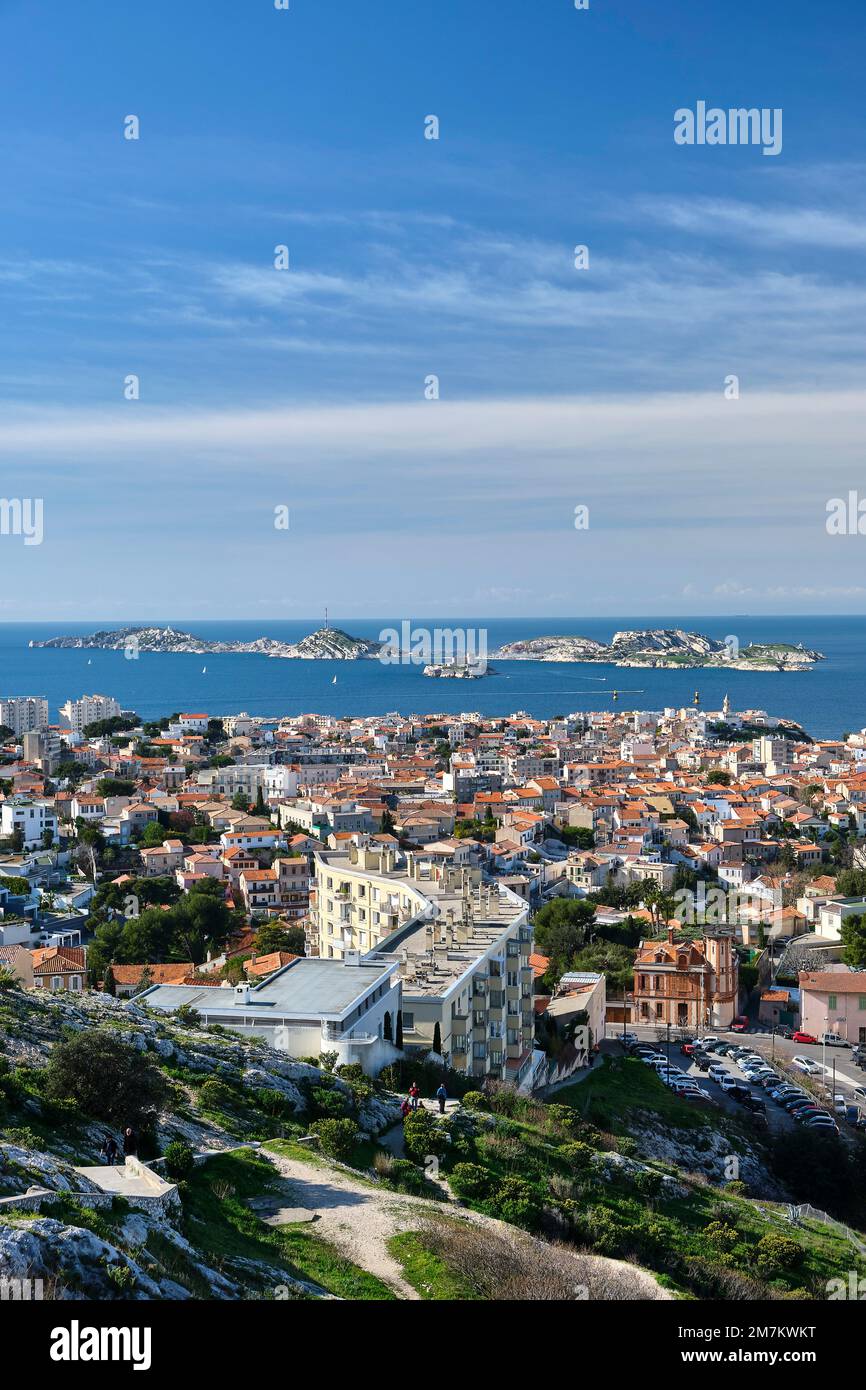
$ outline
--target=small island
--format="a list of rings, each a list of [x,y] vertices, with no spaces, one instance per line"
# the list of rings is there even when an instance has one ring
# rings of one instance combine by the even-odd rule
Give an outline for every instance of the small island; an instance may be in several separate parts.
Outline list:
[[[655,630],[627,630],[615,632],[609,645],[581,636],[546,636],[506,643],[492,654],[496,659],[608,664],[623,667],[682,669],[712,667],[748,671],[803,671],[825,658],[822,653],[797,645],[785,643],[754,643],[741,647],[682,629],[659,629]]]
[[[123,650],[131,647],[141,653],[201,654],[257,654],[275,658],[315,660],[320,659],[354,660],[379,657],[383,643],[352,637],[341,629],[325,626],[294,644],[263,636],[250,641],[211,641],[171,627],[145,626],[128,626],[119,629],[105,630],[82,636],[62,636],[40,641],[31,640],[28,646],[47,648]]]

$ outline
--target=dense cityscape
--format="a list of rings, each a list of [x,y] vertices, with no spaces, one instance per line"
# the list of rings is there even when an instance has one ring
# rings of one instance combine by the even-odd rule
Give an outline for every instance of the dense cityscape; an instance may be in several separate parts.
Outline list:
[[[286,1296],[418,1297],[419,1268],[455,1298],[500,1297],[486,1282],[508,1265],[507,1297],[538,1297],[538,1241],[548,1242],[543,1285],[555,1297],[824,1298],[866,1254],[839,1234],[862,1223],[866,1091],[866,730],[830,742],[763,710],[686,708],[491,718],[472,712],[353,719],[314,714],[280,720],[180,711],[146,723],[108,694],[68,699],[54,724],[41,696],[0,699],[0,1019],[4,1027],[0,1256],[9,1277],[66,1278],[88,1298],[135,1286],[155,1298],[257,1298],[278,1283]],[[207,1234],[193,1253],[183,1215],[207,1202],[209,1170],[266,1197],[274,1170],[293,1186],[295,1204],[317,1206],[298,1184],[326,1162],[343,1192],[374,1182],[388,1217],[374,1235],[317,1210],[329,1258],[275,1245],[261,1268],[241,1254],[214,1264]],[[480,1259],[483,1228],[431,1223],[431,1200],[492,1219],[490,1252]],[[106,1228],[101,1205],[107,1196],[140,1214]],[[26,1244],[12,1214],[39,1213]],[[231,1205],[212,1219],[235,1227]],[[824,1211],[824,1229],[801,1213]]]

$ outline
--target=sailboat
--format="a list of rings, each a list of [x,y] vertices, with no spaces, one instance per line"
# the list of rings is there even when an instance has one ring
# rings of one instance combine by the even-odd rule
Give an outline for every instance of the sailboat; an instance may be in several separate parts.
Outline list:
[[[207,672],[207,666],[205,665],[202,669],[202,674],[206,674]]]
[[[335,673],[332,680],[332,684],[335,685],[337,684],[337,676]]]

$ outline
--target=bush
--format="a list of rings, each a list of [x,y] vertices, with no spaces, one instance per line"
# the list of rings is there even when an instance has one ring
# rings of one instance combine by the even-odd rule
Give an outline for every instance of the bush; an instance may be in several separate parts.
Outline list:
[[[348,1161],[357,1138],[357,1130],[354,1122],[348,1119],[327,1118],[318,1120],[313,1124],[312,1129],[318,1136],[322,1151],[329,1156],[342,1161]]]
[[[572,1141],[560,1146],[557,1151],[557,1155],[577,1171],[585,1171],[591,1164],[594,1151],[589,1145],[578,1141]]]
[[[477,1111],[487,1111],[490,1109],[487,1099],[481,1091],[469,1091],[464,1096],[462,1100],[463,1106],[470,1110]]]
[[[703,1237],[710,1246],[721,1254],[727,1254],[731,1252],[738,1241],[739,1237],[736,1228],[724,1221],[712,1221],[703,1228]]]
[[[177,1022],[183,1026],[191,1028],[196,1027],[201,1023],[201,1014],[189,1004],[182,1004],[177,1009],[174,1016]]]
[[[169,1143],[164,1154],[165,1170],[168,1176],[176,1180],[181,1180],[189,1176],[194,1166],[194,1156],[192,1148],[184,1141],[176,1140]]]
[[[199,1091],[199,1102],[203,1108],[213,1110],[222,1110],[234,1108],[237,1103],[237,1097],[232,1089],[223,1082],[214,1078],[210,1078],[203,1083]]]
[[[769,1232],[760,1238],[755,1249],[756,1262],[759,1273],[767,1279],[777,1278],[797,1268],[803,1259],[803,1249],[793,1238],[781,1233]]]
[[[442,1194],[439,1188],[432,1184],[416,1166],[404,1159],[396,1159],[392,1165],[388,1177],[389,1181],[400,1190],[412,1195],[441,1198]]]
[[[544,1195],[542,1189],[538,1186],[518,1177],[509,1177],[504,1179],[492,1196],[485,1205],[490,1209],[492,1214],[509,1223],[527,1229],[536,1229],[540,1222],[544,1203]]]
[[[87,1115],[121,1128],[127,1126],[140,1127],[147,1119],[166,1105],[170,1094],[169,1084],[152,1060],[126,1044],[114,1033],[99,1028],[67,1038],[54,1046],[44,1073],[44,1093],[48,1099],[59,1102],[72,1101]]]
[[[403,1127],[404,1147],[407,1157],[416,1163],[423,1164],[429,1156],[442,1156],[447,1152],[448,1144],[447,1131],[437,1126],[430,1112],[420,1108],[406,1116]]]
[[[311,1093],[311,1100],[317,1117],[324,1118],[339,1118],[346,1115],[347,1107],[345,1096],[337,1090],[325,1087],[315,1087]]]
[[[491,1194],[496,1184],[496,1179],[487,1169],[477,1164],[460,1162],[456,1164],[449,1176],[449,1180],[452,1191],[457,1198],[464,1201],[483,1200]]]

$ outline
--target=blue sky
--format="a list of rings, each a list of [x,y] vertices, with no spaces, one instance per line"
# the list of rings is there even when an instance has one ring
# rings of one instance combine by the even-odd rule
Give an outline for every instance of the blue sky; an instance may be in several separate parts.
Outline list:
[[[863,379],[866,312],[862,79],[866,14],[857,2],[594,0],[580,13],[569,0],[442,0],[431,6],[384,0],[296,0],[282,13],[268,0],[152,0],[137,8],[94,0],[81,7],[0,0],[3,217],[0,221],[0,495],[44,498],[44,543],[0,535],[0,616],[9,619],[275,617],[381,615],[399,595],[408,616],[866,611],[865,537],[826,535],[826,501],[866,485]],[[680,147],[673,142],[674,110],[697,103],[783,109],[783,152],[767,158],[758,147]],[[289,245],[290,270],[273,269],[275,245]],[[127,374],[140,377],[140,400],[122,399]],[[589,245],[590,268],[574,270],[574,245]],[[122,138],[126,115],[140,117],[140,140]],[[589,530],[574,530],[576,505],[590,507]],[[428,114],[440,118],[440,140],[423,139]],[[440,399],[423,399],[428,375],[440,377]],[[276,506],[290,508],[289,530],[274,529]],[[739,376],[739,400],[723,396],[728,375]]]

